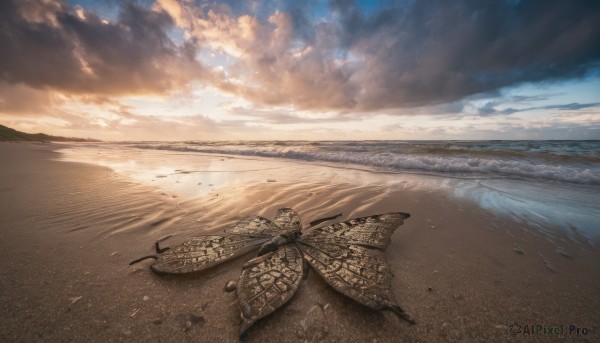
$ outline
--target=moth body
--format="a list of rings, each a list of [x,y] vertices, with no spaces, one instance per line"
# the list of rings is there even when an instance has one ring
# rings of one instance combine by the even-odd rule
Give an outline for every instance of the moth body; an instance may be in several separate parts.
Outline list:
[[[263,244],[259,250],[258,255],[259,257],[269,252],[275,251],[281,246],[288,244],[293,243],[300,237],[301,233],[299,230],[290,230],[278,235],[273,237],[271,240]]]

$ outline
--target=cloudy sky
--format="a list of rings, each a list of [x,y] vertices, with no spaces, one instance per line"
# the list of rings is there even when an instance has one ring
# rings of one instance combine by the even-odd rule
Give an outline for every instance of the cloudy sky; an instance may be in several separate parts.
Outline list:
[[[271,139],[600,139],[600,0],[497,0],[295,1],[115,0],[1,0],[0,5],[0,123],[24,131],[110,140]]]

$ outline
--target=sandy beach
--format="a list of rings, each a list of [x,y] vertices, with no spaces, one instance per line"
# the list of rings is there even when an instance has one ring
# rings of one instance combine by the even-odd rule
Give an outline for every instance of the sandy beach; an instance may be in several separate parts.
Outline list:
[[[516,336],[537,342],[552,339],[599,341],[600,305],[600,256],[598,236],[590,237],[571,229],[534,226],[526,220],[492,212],[467,199],[452,195],[444,178],[423,179],[416,175],[388,174],[257,158],[208,155],[169,155],[181,161],[181,168],[172,169],[165,156],[155,152],[137,155],[135,163],[113,156],[99,157],[107,150],[77,154],[78,145],[19,143],[0,143],[0,226],[2,273],[0,280],[0,341],[92,341],[237,342],[240,319],[235,294],[223,291],[228,280],[238,280],[242,264],[254,255],[250,254],[194,275],[168,276],[154,274],[150,269],[151,259],[129,267],[128,262],[153,252],[154,242],[169,235],[162,246],[174,246],[199,233],[220,232],[252,213],[272,218],[279,207],[293,207],[305,223],[342,212],[341,220],[388,212],[405,211],[412,215],[395,233],[386,254],[394,274],[393,288],[398,302],[418,323],[414,326],[398,320],[393,314],[372,311],[336,292],[312,270],[290,302],[270,316],[256,323],[244,338],[244,342],[353,342],[514,341],[509,325],[542,327],[540,332]],[[571,326],[578,328],[580,334],[544,334],[543,330]],[[70,155],[56,151],[67,148],[72,150]]]

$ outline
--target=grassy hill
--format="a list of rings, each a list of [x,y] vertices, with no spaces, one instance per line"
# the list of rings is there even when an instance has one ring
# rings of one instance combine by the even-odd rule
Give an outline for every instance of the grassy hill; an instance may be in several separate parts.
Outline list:
[[[46,142],[50,141],[63,142],[84,142],[99,141],[92,139],[72,138],[56,136],[53,136],[41,133],[32,134],[21,132],[5,126],[0,125],[0,141],[29,141]]]

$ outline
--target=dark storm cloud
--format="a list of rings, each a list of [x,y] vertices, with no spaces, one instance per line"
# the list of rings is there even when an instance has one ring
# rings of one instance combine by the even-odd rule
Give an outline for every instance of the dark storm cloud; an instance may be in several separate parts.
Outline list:
[[[220,23],[206,29],[227,27],[219,36],[221,41],[230,42],[243,52],[229,74],[242,82],[233,84],[224,79],[217,87],[263,104],[291,104],[304,109],[341,109],[358,111],[427,106],[452,102],[481,93],[490,94],[501,88],[527,82],[550,81],[581,77],[591,70],[600,67],[600,1],[529,0],[517,1],[483,0],[467,0],[459,1],[431,0],[386,2],[367,12],[356,2],[349,0],[331,0],[328,16],[322,20],[308,4],[294,5],[284,4],[272,15],[283,16],[291,23],[285,27],[266,15],[263,1],[256,2],[262,16],[257,16],[253,32],[257,38],[249,44],[229,35],[240,24],[232,18],[230,26]],[[287,34],[285,41],[277,41],[277,32]]]
[[[0,3],[0,81],[11,84],[22,84],[35,88],[53,89],[73,93],[87,93],[117,95],[140,93],[159,93],[181,87],[201,73],[201,69],[194,59],[196,49],[189,43],[177,47],[167,36],[166,31],[173,26],[172,18],[164,12],[144,9],[132,2],[123,3],[118,20],[114,22],[105,21],[94,13],[78,7],[69,6],[59,1],[18,1],[6,0]]]
[[[599,67],[600,57],[600,1],[525,0],[515,3],[495,0],[483,1],[453,1],[431,0],[417,1],[404,9],[393,6],[366,18],[352,2],[337,0],[331,3],[341,17],[345,44],[349,50],[365,57],[365,65],[357,71],[352,80],[360,83],[364,90],[358,102],[368,108],[415,106],[456,100],[466,96],[520,83],[582,76],[591,67]]]
[[[520,112],[525,112],[535,110],[554,110],[571,111],[575,111],[583,109],[596,107],[600,107],[600,102],[590,103],[577,103],[561,104],[541,106],[529,107],[516,109],[511,107],[501,110],[496,108],[501,102],[494,101],[490,101],[485,104],[477,109],[478,114],[482,116],[508,115]]]
[[[597,103],[583,103],[585,104],[578,103],[574,103],[559,105],[554,106],[554,108],[561,110],[578,110],[591,107],[598,107],[600,106],[600,102],[595,102]],[[552,106],[547,106],[550,107]]]

